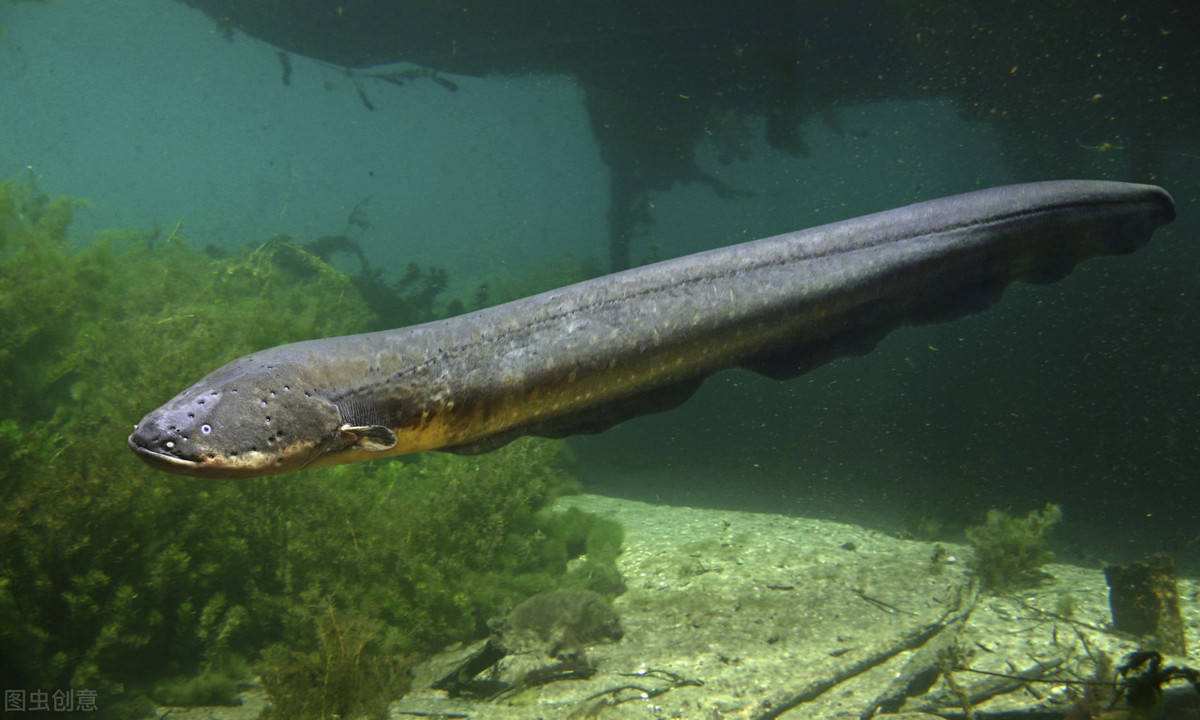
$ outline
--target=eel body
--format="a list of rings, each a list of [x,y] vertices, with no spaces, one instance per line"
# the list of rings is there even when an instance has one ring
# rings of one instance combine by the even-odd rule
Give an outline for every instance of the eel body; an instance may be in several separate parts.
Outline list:
[[[925,202],[841,222],[692,255],[609,275],[461,316],[389,331],[299,342],[252,353],[219,368],[140,420],[129,439],[130,448],[153,466],[172,472],[215,477],[247,477],[428,450],[476,452],[492,449],[522,435],[562,436],[600,431],[633,416],[669,409],[686,400],[706,377],[723,368],[745,367],[783,380],[840,356],[865,353],[894,326],[951,319],[987,307],[1012,280],[1053,281],[1090,256],[1131,252],[1175,216],[1172,198],[1159,187],[1102,181],[1055,181],[999,187]]]

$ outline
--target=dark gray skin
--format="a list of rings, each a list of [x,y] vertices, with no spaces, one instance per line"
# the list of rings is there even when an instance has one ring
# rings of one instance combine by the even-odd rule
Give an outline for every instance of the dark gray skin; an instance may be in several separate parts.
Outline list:
[[[1159,187],[1099,181],[1060,181],[1000,187],[941,199],[633,269],[454,318],[390,331],[300,342],[253,353],[221,367],[142,419],[129,437],[129,446],[152,466],[172,472],[208,477],[249,477],[428,450],[483,452],[523,435],[559,436],[603,430],[630,417],[672,408],[687,399],[707,376],[723,368],[744,367],[781,379],[793,377],[839,356],[865,353],[898,324],[943,321],[986,308],[1014,280],[1045,282],[1060,279],[1086,257],[1132,252],[1176,214],[1171,197]]]

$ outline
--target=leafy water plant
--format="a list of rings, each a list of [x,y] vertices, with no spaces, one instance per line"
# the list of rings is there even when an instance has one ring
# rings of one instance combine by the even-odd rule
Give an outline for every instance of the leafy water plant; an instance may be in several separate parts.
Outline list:
[[[249,679],[248,666],[242,666],[247,668],[247,672],[233,674],[216,670],[207,670],[193,676],[183,676],[158,682],[151,689],[149,694],[157,704],[174,706],[217,705],[237,705],[241,702],[238,696],[242,684]]]
[[[137,417],[232,357],[282,342],[362,331],[380,322],[351,279],[297,245],[278,240],[229,256],[195,250],[181,234],[110,232],[75,248],[66,237],[75,202],[45,197],[28,183],[0,183],[0,373],[0,675],[9,687],[89,689],[98,692],[99,717],[132,718],[151,710],[146,694],[168,701],[230,700],[231,687],[267,646],[277,645],[260,669],[282,693],[313,680],[279,665],[300,658],[334,669],[327,677],[330,698],[343,687],[398,687],[342,676],[359,665],[345,659],[404,658],[486,632],[486,620],[566,578],[567,550],[546,528],[539,510],[574,485],[569,456],[562,442],[522,441],[487,457],[423,456],[411,461],[338,467],[286,477],[209,483],[157,473],[136,461],[124,441]],[[362,647],[347,654],[330,639],[354,636]]]
[[[262,680],[272,701],[259,720],[290,720],[302,718],[368,718],[372,720],[386,720],[389,703],[407,689],[410,659],[400,648],[403,643],[378,620],[364,614],[339,610],[329,600],[317,601],[304,610],[312,616],[313,637],[311,642],[291,647],[281,644],[271,645],[264,654]]]
[[[622,550],[624,539],[624,528],[616,521],[584,512],[575,507],[570,507],[565,511],[544,517],[545,531],[555,540],[562,543],[568,558],[576,561],[569,566],[564,586],[592,591],[610,597],[623,593],[625,589],[623,580],[616,566],[616,559]]]
[[[1053,554],[1047,547],[1047,535],[1062,519],[1061,507],[1048,502],[1043,509],[1032,511],[1023,518],[1017,518],[995,509],[988,511],[984,524],[966,529],[967,540],[975,552],[971,566],[985,589],[1000,591],[1016,588],[1034,583],[1042,578],[1041,566],[1053,560]]]

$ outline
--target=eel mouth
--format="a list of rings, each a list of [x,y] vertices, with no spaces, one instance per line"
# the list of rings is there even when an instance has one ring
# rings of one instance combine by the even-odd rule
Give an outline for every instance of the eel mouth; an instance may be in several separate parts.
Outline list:
[[[199,467],[199,463],[150,449],[136,442],[135,436],[131,434],[128,439],[128,445],[141,459],[153,467],[175,472],[182,472],[193,471]]]

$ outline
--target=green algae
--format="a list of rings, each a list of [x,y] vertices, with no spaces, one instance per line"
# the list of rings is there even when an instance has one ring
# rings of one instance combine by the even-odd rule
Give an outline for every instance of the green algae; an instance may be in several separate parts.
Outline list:
[[[12,687],[97,690],[100,717],[136,717],[151,710],[146,694],[176,701],[227,701],[243,668],[254,662],[278,711],[300,719],[345,706],[372,712],[404,688],[396,679],[412,659],[450,642],[484,636],[489,619],[502,616],[524,598],[568,582],[572,548],[599,555],[612,575],[619,540],[610,528],[602,541],[557,530],[543,508],[557,496],[575,489],[570,457],[563,443],[528,439],[483,457],[428,454],[413,460],[344,466],[278,478],[215,483],[155,473],[129,454],[124,439],[137,418],[213,368],[246,352],[298,339],[358,332],[385,322],[372,308],[395,305],[366,301],[355,281],[302,247],[279,238],[229,257],[197,250],[181,232],[109,232],[77,248],[66,237],[76,201],[45,197],[28,183],[0,183],[0,348],[0,673]],[[429,292],[418,292],[409,313],[430,320]],[[323,696],[298,710],[287,703],[305,692]],[[385,677],[371,676],[373,666],[391,668]],[[610,595],[619,582],[608,577]]]
[[[966,529],[967,540],[975,552],[970,566],[985,589],[993,591],[1010,590],[1034,584],[1042,578],[1041,566],[1053,560],[1054,555],[1047,547],[1048,533],[1063,519],[1060,506],[1048,502],[1044,509],[1032,511],[1023,518],[1013,517],[999,510],[988,511],[984,524]]]
[[[207,706],[226,705],[231,706],[241,704],[239,693],[242,686],[249,677],[247,666],[243,665],[244,672],[232,672],[221,670],[207,670],[198,675],[179,677],[162,681],[154,685],[149,694],[155,702],[162,705],[179,706]]]
[[[303,646],[271,645],[264,654],[263,681],[272,702],[261,716],[261,720],[291,720],[295,718],[369,718],[373,720],[386,720],[389,703],[406,691],[411,658],[402,651],[395,632],[389,633],[382,622],[365,614],[340,610],[328,601],[318,601],[307,609],[313,615],[316,643]]]

